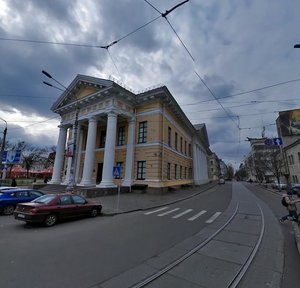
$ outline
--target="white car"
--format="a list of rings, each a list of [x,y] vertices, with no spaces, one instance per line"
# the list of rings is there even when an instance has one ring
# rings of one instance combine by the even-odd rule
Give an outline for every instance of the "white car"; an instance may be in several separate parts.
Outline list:
[[[283,183],[279,183],[276,181],[275,181],[271,183],[271,187],[275,189],[285,189],[287,188],[287,184]]]
[[[219,184],[225,184],[225,180],[222,178],[219,179]]]

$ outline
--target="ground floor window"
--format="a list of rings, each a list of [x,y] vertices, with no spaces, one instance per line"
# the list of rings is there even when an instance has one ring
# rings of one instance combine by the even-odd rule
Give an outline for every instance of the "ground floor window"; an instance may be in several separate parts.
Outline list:
[[[168,163],[167,170],[167,179],[170,180],[171,178],[171,163]]]
[[[146,178],[145,179],[146,173],[146,161],[138,161],[137,164],[137,180],[145,180]]]

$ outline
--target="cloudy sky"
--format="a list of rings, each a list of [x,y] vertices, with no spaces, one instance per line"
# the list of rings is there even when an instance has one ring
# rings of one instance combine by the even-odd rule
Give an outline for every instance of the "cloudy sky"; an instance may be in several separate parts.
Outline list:
[[[191,0],[173,10],[165,18],[160,15],[183,1],[182,0],[32,0],[0,0],[0,117],[8,122],[7,140],[13,143],[22,141],[43,146],[57,145],[59,118],[49,109],[61,93],[43,84],[43,80],[50,82],[40,71],[45,70],[62,83],[67,86],[78,73],[107,79],[111,76],[137,91],[161,84],[166,85],[193,124],[206,123],[211,150],[227,163],[232,163],[236,168],[250,150],[246,137],[261,137],[264,127],[266,137],[276,137],[275,120],[278,116],[278,111],[300,108],[300,49],[293,49],[294,44],[300,43],[300,0],[258,0]],[[0,132],[4,130],[5,122],[0,120]],[[107,49],[99,48],[116,42]]]

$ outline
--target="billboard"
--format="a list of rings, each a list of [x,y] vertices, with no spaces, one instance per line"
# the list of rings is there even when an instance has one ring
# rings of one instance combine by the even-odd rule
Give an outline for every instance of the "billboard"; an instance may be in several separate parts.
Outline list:
[[[21,158],[21,150],[12,150],[10,151],[3,151],[2,159],[2,163],[7,164],[16,164],[20,162]]]
[[[282,136],[300,136],[300,109],[294,109],[296,110],[291,110],[279,112],[279,116],[276,121],[277,122],[278,134]]]

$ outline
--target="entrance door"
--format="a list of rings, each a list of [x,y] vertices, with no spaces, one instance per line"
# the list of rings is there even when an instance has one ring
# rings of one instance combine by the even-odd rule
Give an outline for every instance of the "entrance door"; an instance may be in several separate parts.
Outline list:
[[[96,183],[99,184],[102,180],[103,167],[103,163],[98,163],[97,174]]]

